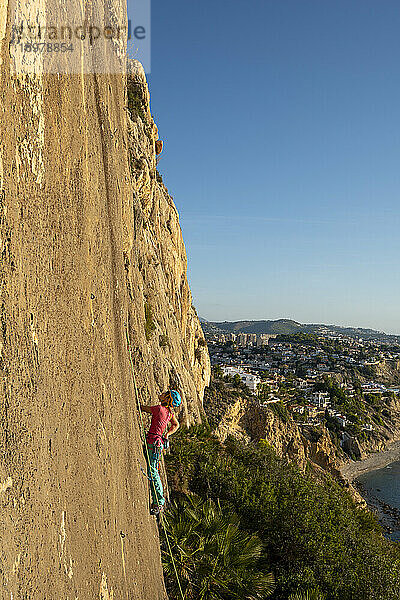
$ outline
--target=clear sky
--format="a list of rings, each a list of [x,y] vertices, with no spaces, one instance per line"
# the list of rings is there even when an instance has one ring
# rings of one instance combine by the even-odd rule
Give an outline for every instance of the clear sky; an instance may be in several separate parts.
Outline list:
[[[198,313],[209,320],[292,318],[302,322],[318,322],[370,327],[400,334],[400,236],[400,3],[396,0],[254,0],[222,2],[207,0],[152,0],[152,70],[149,80],[153,110],[165,148],[158,167],[178,207],[188,255],[189,279]]]

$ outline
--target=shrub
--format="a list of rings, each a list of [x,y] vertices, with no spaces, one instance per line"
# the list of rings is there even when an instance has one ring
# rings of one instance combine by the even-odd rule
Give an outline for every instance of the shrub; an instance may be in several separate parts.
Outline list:
[[[128,108],[130,112],[133,119],[139,116],[144,123],[146,120],[146,116],[144,110],[144,102],[141,97],[140,92],[134,90],[130,87],[128,87]]]
[[[161,334],[159,339],[159,343],[160,347],[164,348],[169,346],[169,339],[167,335],[165,334]]]
[[[145,335],[147,340],[150,340],[151,336],[153,332],[156,328],[156,325],[153,319],[152,310],[150,304],[146,301],[144,306],[145,312]]]
[[[166,528],[170,541],[176,567],[185,598],[208,600],[252,600],[270,597],[274,587],[274,579],[272,574],[265,571],[264,547],[258,535],[245,533],[239,526],[239,519],[234,513],[223,510],[220,505],[209,499],[204,501],[194,495],[173,503],[166,514]],[[178,597],[178,587],[175,574],[175,569],[167,545],[162,554],[167,586],[170,598]]]
[[[280,402],[272,403],[269,406],[270,410],[275,414],[281,419],[283,423],[287,423],[289,419],[289,415],[287,409],[285,405],[282,401],[278,401]]]
[[[325,596],[316,588],[314,589],[305,591],[301,591],[290,595],[289,600],[325,600]]]

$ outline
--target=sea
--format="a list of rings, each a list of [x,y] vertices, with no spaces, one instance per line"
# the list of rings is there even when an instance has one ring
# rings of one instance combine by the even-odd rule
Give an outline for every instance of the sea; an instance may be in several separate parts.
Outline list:
[[[363,474],[355,480],[356,485],[370,507],[378,514],[380,522],[384,529],[384,535],[393,541],[400,542],[400,460],[383,468]]]

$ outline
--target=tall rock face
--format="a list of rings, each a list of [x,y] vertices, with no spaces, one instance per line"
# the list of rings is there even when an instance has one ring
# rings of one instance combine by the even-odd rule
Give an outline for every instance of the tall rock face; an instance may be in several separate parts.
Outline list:
[[[0,9],[1,66],[0,233],[1,268],[0,275],[0,597],[5,599],[136,600],[165,600],[157,526],[149,514],[147,481],[140,470],[145,466],[126,338],[129,331],[134,368],[142,401],[151,403],[168,384],[179,388],[184,399],[180,418],[188,422],[198,420],[202,412],[202,394],[209,377],[209,360],[186,280],[186,258],[176,210],[155,169],[157,131],[149,112],[147,86],[137,63],[129,75],[129,109],[126,77],[119,75],[11,75],[9,63],[7,9]]]
[[[150,398],[168,386],[182,391],[184,406],[183,416],[187,424],[201,419],[204,389],[210,379],[210,364],[208,352],[201,326],[194,308],[186,274],[187,260],[177,211],[157,169],[156,149],[160,144],[157,128],[151,116],[149,94],[143,70],[137,61],[131,61],[129,65],[127,97],[128,105],[128,137],[129,159],[134,189],[134,244],[124,250],[126,280],[129,297],[142,309],[133,313],[131,326],[137,335],[138,363],[142,368],[143,395]]]

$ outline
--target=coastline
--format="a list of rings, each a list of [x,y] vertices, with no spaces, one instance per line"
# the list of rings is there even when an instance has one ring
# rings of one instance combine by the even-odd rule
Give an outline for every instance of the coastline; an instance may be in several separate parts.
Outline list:
[[[400,460],[400,439],[389,444],[385,450],[372,454],[364,459],[357,461],[352,461],[345,463],[340,466],[340,471],[342,475],[349,483],[353,483],[356,478],[365,473],[383,468],[392,463]]]

